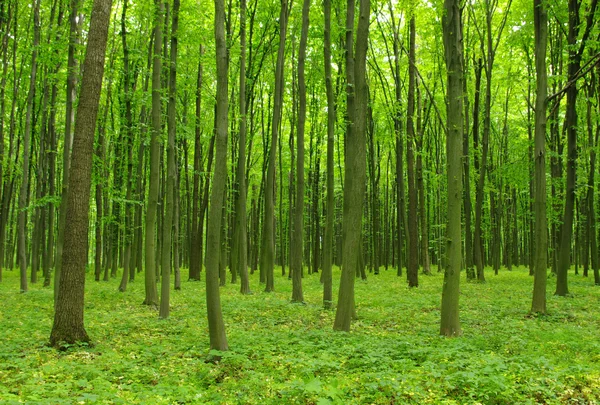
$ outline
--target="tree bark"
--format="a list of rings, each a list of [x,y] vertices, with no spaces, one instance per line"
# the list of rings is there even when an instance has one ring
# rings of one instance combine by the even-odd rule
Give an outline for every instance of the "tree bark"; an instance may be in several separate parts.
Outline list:
[[[334,142],[336,114],[336,107],[334,98],[331,67],[331,0],[324,0],[324,64],[327,104],[327,192],[326,215],[326,222],[323,255],[323,305],[325,309],[331,309],[333,303],[332,282],[333,237],[334,218],[335,214],[334,199]]]
[[[408,223],[409,249],[408,258],[407,279],[409,287],[418,287],[418,270],[419,266],[418,255],[418,226],[417,203],[417,191],[415,177],[415,161],[414,157],[415,139],[415,129],[414,125],[415,103],[416,73],[415,26],[415,17],[413,16],[410,21],[409,60],[409,83],[407,105],[407,163],[408,185],[409,196],[408,207]]]
[[[161,134],[161,83],[162,57],[161,53],[164,6],[162,0],[155,0],[154,37],[152,76],[152,125],[150,147],[150,169],[148,202],[146,218],[145,261],[145,298],[143,304],[153,307],[157,307],[158,303],[156,284],[156,225],[159,188],[159,146],[158,139]]]
[[[442,294],[440,334],[444,336],[458,336],[462,334],[459,318],[459,293],[460,271],[462,264],[461,229],[461,205],[462,189],[461,158],[463,134],[462,102],[463,98],[462,89],[463,71],[461,54],[463,50],[462,46],[462,26],[459,0],[444,0],[445,14],[442,20],[444,39],[445,60],[447,69],[447,125],[448,131],[446,144],[447,164],[448,199],[446,248],[448,258],[444,273],[444,280]]]
[[[216,154],[214,175],[209,208],[207,237],[206,274],[206,297],[210,344],[210,349],[224,351],[228,350],[228,346],[221,308],[219,286],[219,267],[222,217],[221,213],[224,205],[224,199],[227,176],[227,156],[228,100],[228,63],[227,48],[224,29],[225,17],[224,0],[215,0],[215,17],[214,26],[216,49],[217,79],[217,99],[215,123],[216,135]]]
[[[37,68],[38,47],[40,40],[40,19],[39,14],[40,4],[40,0],[34,0],[33,4],[34,24],[34,36],[32,56],[29,89],[27,99],[27,105],[25,127],[23,135],[23,150],[22,173],[22,179],[18,202],[19,213],[18,214],[18,251],[20,270],[20,292],[27,292],[28,288],[27,283],[27,252],[26,243],[27,233],[26,214],[27,216],[26,208],[29,190],[29,176],[30,156],[32,128],[32,120]]]
[[[535,197],[534,204],[535,236],[534,281],[533,294],[531,312],[546,314],[546,285],[547,273],[548,237],[546,213],[546,165],[545,161],[546,149],[546,129],[547,87],[546,55],[547,43],[547,13],[542,0],[533,0],[534,14],[536,82],[535,133],[534,137],[535,145],[534,160],[535,168]]]
[[[166,203],[166,207],[163,226],[163,236],[161,275],[161,295],[160,302],[159,317],[165,319],[169,317],[170,283],[172,256],[177,255],[177,251],[173,251],[172,247],[173,235],[173,215],[175,208],[175,188],[177,177],[177,170],[175,158],[176,112],[177,86],[176,88],[177,69],[178,31],[180,0],[173,0],[171,35],[170,58],[168,113],[167,121],[168,127],[167,156]]]
[[[73,157],[69,175],[70,183],[67,201],[67,214],[70,224],[65,229],[61,278],[55,308],[54,321],[49,344],[57,348],[65,343],[70,344],[90,341],[83,323],[84,307],[85,269],[87,262],[88,246],[89,214],[94,135],[104,68],[105,55],[112,0],[95,0],[92,11],[86,56],[84,62],[80,101],[77,108],[77,120],[75,124],[75,136],[73,146]]]
[[[560,245],[558,254],[557,275],[555,295],[564,296],[569,295],[568,284],[568,271],[571,260],[571,248],[575,202],[577,143],[577,135],[578,115],[576,106],[578,94],[578,89],[576,83],[581,66],[581,59],[593,20],[598,0],[593,0],[588,11],[588,19],[583,38],[579,39],[580,23],[579,13],[580,5],[580,0],[569,0],[569,20],[568,41],[569,47],[568,74],[570,85],[566,91],[567,96],[565,125],[567,134],[567,158],[565,200],[563,219],[560,235]],[[581,44],[577,49],[577,43]]]
[[[271,133],[272,137],[268,160],[268,164],[265,188],[265,192],[264,215],[261,250],[261,272],[264,272],[266,284],[265,291],[270,292],[274,291],[274,252],[275,248],[274,225],[274,191],[275,169],[276,152],[278,144],[280,124],[282,112],[283,94],[283,77],[286,33],[287,29],[288,7],[288,0],[281,0],[281,7],[279,20],[280,38],[276,64],[273,115],[271,127]]]
[[[354,283],[355,275],[360,265],[360,257],[362,253],[362,219],[366,180],[366,115],[367,107],[366,56],[368,44],[370,9],[370,0],[360,0],[355,55],[352,51],[354,24],[354,0],[348,0],[346,23],[346,51],[347,97],[348,121],[346,130],[345,173],[343,228],[343,250],[344,260],[338,298],[338,303],[333,330],[350,331],[351,318],[355,315],[354,294]]]
[[[535,145],[534,160],[535,168],[535,195],[534,206],[535,234],[534,251],[535,255],[534,266],[534,282],[531,312],[546,314],[546,284],[547,274],[548,238],[546,211],[546,165],[545,161],[546,151],[546,129],[547,87],[546,53],[547,47],[547,14],[543,0],[533,0],[534,14],[536,82],[535,133],[534,137]]]
[[[54,296],[56,301],[58,293],[62,263],[62,252],[64,244],[64,231],[66,220],[66,205],[69,181],[71,154],[73,139],[73,123],[75,118],[74,105],[77,98],[78,64],[77,55],[81,26],[81,20],[78,16],[81,0],[71,0],[69,20],[70,24],[70,30],[68,54],[66,93],[65,128],[65,132],[63,146],[63,164],[62,183],[61,202],[59,214],[58,232],[54,281]]]
[[[299,107],[297,129],[297,149],[296,172],[296,195],[294,209],[294,218],[291,251],[290,270],[292,273],[292,302],[304,302],[302,287],[302,263],[303,241],[303,231],[304,225],[303,221],[304,211],[304,143],[306,112],[306,95],[305,72],[306,49],[308,33],[310,0],[304,0],[302,10],[302,23],[300,43],[298,57],[298,89]]]

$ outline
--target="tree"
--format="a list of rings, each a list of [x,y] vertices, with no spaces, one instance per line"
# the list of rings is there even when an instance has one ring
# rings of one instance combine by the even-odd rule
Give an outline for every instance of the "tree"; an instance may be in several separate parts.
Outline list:
[[[152,73],[152,125],[150,145],[150,171],[148,201],[146,217],[145,262],[145,297],[144,304],[153,307],[157,307],[158,301],[156,286],[156,223],[159,188],[159,148],[158,139],[161,133],[161,79],[162,61],[161,61],[163,17],[163,1],[155,0],[154,31],[154,43]]]
[[[285,47],[285,41],[287,28],[288,10],[288,0],[281,0],[281,5],[279,21],[279,47],[277,55],[273,112],[271,127],[271,142],[268,160],[268,165],[265,186],[264,214],[262,238],[261,251],[261,271],[266,277],[266,284],[265,291],[270,292],[274,290],[274,280],[273,278],[275,241],[274,230],[274,189],[276,152],[278,144],[280,125],[282,112],[283,94],[283,78]]]
[[[353,52],[354,0],[347,1],[346,29],[346,69],[347,113],[348,117],[346,133],[345,175],[343,225],[343,252],[344,258],[335,319],[333,326],[334,330],[349,331],[352,317],[355,311],[354,300],[354,279],[360,264],[362,252],[362,217],[364,201],[366,180],[366,126],[367,98],[368,92],[366,80],[366,56],[368,44],[370,9],[370,0],[360,0],[355,53]]]
[[[219,286],[219,270],[222,217],[221,213],[224,206],[225,189],[227,177],[227,138],[228,116],[228,59],[224,27],[225,21],[225,11],[224,0],[215,0],[215,14],[214,29],[216,48],[217,82],[217,98],[215,122],[216,138],[216,156],[209,210],[207,236],[206,275],[206,297],[210,342],[210,349],[224,351],[228,350],[227,338],[221,310]]]
[[[463,109],[462,104],[463,98],[462,89],[463,72],[462,61],[462,27],[459,0],[445,0],[444,4],[445,14],[442,20],[444,41],[445,61],[447,69],[447,126],[448,130],[446,143],[447,165],[448,199],[446,237],[446,247],[448,258],[444,273],[444,279],[442,295],[440,334],[446,336],[457,336],[462,334],[459,318],[459,293],[460,271],[462,264],[461,237],[461,213],[462,181],[461,158],[463,134]]]
[[[171,35],[169,87],[168,112],[167,171],[166,190],[166,203],[167,207],[174,207],[176,203],[175,198],[175,187],[177,176],[177,171],[175,157],[176,115],[177,79],[177,70],[178,28],[180,0],[173,0]],[[163,245],[161,270],[162,274],[161,287],[161,295],[159,317],[164,318],[168,318],[169,314],[170,280],[172,257],[177,255],[177,251],[173,252],[172,246],[173,224],[174,209],[166,208],[163,229]]]
[[[536,83],[535,136],[535,151],[534,155],[535,169],[535,198],[534,202],[535,228],[535,239],[534,284],[531,313],[546,313],[547,252],[548,248],[546,210],[546,166],[545,162],[546,148],[545,144],[546,138],[547,77],[546,64],[547,32],[547,13],[542,0],[533,0],[534,14],[535,44]]]
[[[407,167],[409,196],[408,207],[408,227],[409,245],[407,275],[409,287],[418,287],[418,280],[419,257],[418,250],[419,245],[418,240],[417,190],[416,183],[414,150],[416,146],[415,125],[414,126],[415,110],[416,72],[415,17],[414,15],[410,18],[409,61],[409,84],[407,106]]]
[[[294,208],[294,230],[292,236],[290,269],[293,283],[292,298],[292,302],[303,302],[304,300],[302,289],[302,265],[303,239],[304,191],[304,143],[306,112],[306,95],[305,72],[306,49],[308,33],[310,0],[304,0],[302,10],[302,23],[300,43],[298,54],[298,87],[299,107],[297,129],[297,150],[296,173],[296,196]]]
[[[74,105],[77,98],[78,70],[77,50],[81,28],[81,19],[79,17],[79,9],[81,4],[81,0],[71,0],[69,17],[70,29],[68,55],[68,62],[67,66],[68,72],[66,91],[65,130],[65,135],[63,145],[63,163],[62,186],[61,199],[62,203],[60,207],[56,255],[57,261],[55,266],[54,283],[54,290],[55,302],[57,297],[60,280],[60,276],[62,265],[62,252],[64,244],[64,230],[66,222],[66,204],[68,191],[71,156],[71,152],[73,140],[73,125],[75,113],[74,109]]]
[[[233,253],[237,260],[237,269],[233,267],[232,271],[240,273],[240,293],[249,295],[250,291],[248,274],[247,239],[247,194],[246,167],[247,119],[246,96],[246,21],[247,8],[246,0],[240,0],[240,69],[239,102],[240,116],[239,139],[239,150],[237,171],[238,187],[238,192],[235,216],[235,230],[236,234],[235,238],[236,248]]]
[[[67,197],[67,214],[70,224],[65,229],[65,235],[61,276],[55,308],[53,325],[50,337],[50,344],[55,347],[59,347],[65,343],[70,344],[90,341],[83,323],[84,306],[85,270],[88,254],[89,208],[94,136],[103,76],[108,30],[112,0],[95,0],[91,15],[87,49],[83,67],[83,74],[75,127],[72,158],[69,177],[70,185]]]
[[[27,229],[26,218],[27,214],[26,207],[29,190],[30,149],[32,130],[32,119],[37,67],[38,48],[40,40],[40,25],[39,16],[40,0],[34,0],[33,6],[34,12],[34,36],[29,87],[27,99],[27,104],[25,128],[23,136],[23,146],[22,179],[18,202],[19,213],[18,216],[18,251],[20,270],[20,288],[21,292],[26,292],[28,288],[27,283],[27,252],[26,239]]]
[[[567,99],[565,117],[565,124],[567,135],[566,184],[563,220],[560,236],[560,245],[558,255],[556,287],[555,295],[562,296],[568,295],[568,271],[571,261],[571,247],[573,228],[575,201],[578,117],[577,106],[577,100],[578,94],[577,81],[580,76],[582,56],[593,25],[595,12],[599,0],[592,0],[588,12],[585,30],[581,39],[578,37],[581,27],[579,13],[581,0],[568,0],[568,6],[569,10],[568,37],[569,50],[568,67],[568,82],[566,92]]]
[[[336,109],[334,98],[331,68],[331,0],[324,0],[324,66],[327,101],[327,180],[326,224],[323,254],[323,269],[322,273],[324,289],[323,292],[323,302],[324,308],[329,309],[332,307],[332,267],[333,253],[334,209],[334,137],[335,131]]]

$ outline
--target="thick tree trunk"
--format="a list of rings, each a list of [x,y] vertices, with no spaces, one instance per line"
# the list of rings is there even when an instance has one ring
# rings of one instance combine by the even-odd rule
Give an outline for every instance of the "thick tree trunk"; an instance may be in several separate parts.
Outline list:
[[[67,201],[67,214],[70,225],[65,230],[61,278],[55,308],[54,322],[50,338],[50,345],[57,347],[63,345],[90,341],[83,324],[84,306],[85,269],[88,255],[89,202],[90,198],[94,135],[103,75],[111,7],[111,0],[95,0],[92,11],[88,40],[87,51],[83,67],[83,75],[75,129],[75,137],[73,147],[73,157],[69,175],[70,185]]]
[[[563,296],[569,295],[567,277],[571,259],[571,245],[573,230],[573,222],[575,203],[576,169],[577,151],[577,135],[578,115],[576,106],[578,93],[576,81],[581,67],[581,60],[598,1],[593,0],[588,11],[588,19],[586,29],[583,38],[579,40],[580,23],[579,14],[580,0],[569,0],[569,24],[568,39],[569,47],[568,74],[570,85],[566,91],[567,99],[565,124],[567,135],[567,158],[565,200],[563,219],[560,235],[560,245],[558,256],[556,290],[554,295]],[[580,44],[579,48],[576,47],[578,42]]]
[[[348,119],[346,132],[344,205],[343,226],[343,250],[344,260],[338,298],[338,303],[333,330],[349,331],[352,317],[355,316],[354,291],[354,283],[355,275],[360,266],[360,257],[362,253],[362,218],[365,192],[366,176],[366,115],[367,107],[366,56],[368,43],[370,10],[370,0],[360,0],[359,13],[356,40],[356,53],[352,52],[354,24],[354,0],[348,0],[346,24],[346,51],[347,97]]]
[[[54,278],[54,293],[55,301],[58,294],[62,264],[62,252],[64,244],[64,232],[66,221],[66,207],[69,179],[71,155],[71,151],[73,140],[73,124],[75,117],[74,105],[77,98],[77,87],[79,62],[77,59],[77,49],[79,44],[81,25],[81,18],[79,18],[79,9],[81,4],[81,0],[70,0],[70,13],[69,17],[70,27],[67,70],[68,72],[66,88],[65,132],[63,146],[63,164],[62,181],[61,202],[59,214],[57,246],[56,247],[56,260]]]
[[[462,195],[461,158],[463,134],[462,102],[463,98],[462,89],[463,71],[461,54],[463,50],[462,39],[462,26],[459,0],[445,0],[445,14],[442,21],[444,38],[445,59],[447,70],[447,126],[448,130],[446,148],[448,160],[447,166],[448,198],[447,226],[446,230],[447,236],[446,246],[448,259],[445,269],[442,296],[440,334],[446,336],[457,336],[462,334],[459,318],[459,293],[460,271],[462,264],[461,225],[461,199]]]

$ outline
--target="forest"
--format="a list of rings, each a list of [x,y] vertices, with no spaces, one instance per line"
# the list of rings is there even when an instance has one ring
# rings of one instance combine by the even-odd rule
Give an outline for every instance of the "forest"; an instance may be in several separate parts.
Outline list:
[[[600,13],[597,0],[141,0],[0,0],[0,331],[0,403],[311,404],[594,404],[600,402],[600,268],[596,217],[600,207],[596,158],[600,136]]]

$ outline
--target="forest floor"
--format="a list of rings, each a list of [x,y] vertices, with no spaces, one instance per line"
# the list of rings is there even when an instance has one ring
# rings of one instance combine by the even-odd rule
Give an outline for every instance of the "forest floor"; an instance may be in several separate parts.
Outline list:
[[[442,279],[441,273],[420,277],[420,287],[411,290],[392,268],[376,276],[368,273],[368,282],[356,281],[357,320],[353,322],[351,334],[331,331],[335,312],[323,310],[319,275],[306,275],[303,280],[306,305],[290,304],[291,281],[278,275],[275,280],[276,293],[264,293],[257,274],[250,276],[254,295],[241,296],[238,285],[229,284],[221,289],[223,310],[230,348],[218,364],[207,363],[208,336],[203,282],[183,282],[182,290],[171,294],[171,318],[159,321],[157,312],[142,305],[144,284],[140,273],[124,294],[117,291],[118,279],[96,283],[89,277],[86,286],[85,326],[95,345],[88,347],[73,347],[62,353],[46,346],[52,323],[53,289],[33,284],[27,294],[18,293],[18,272],[5,270],[0,290],[0,404],[58,404],[450,404],[591,404],[600,403],[600,287],[593,287],[593,280],[570,274],[571,298],[553,297],[555,278],[548,279],[548,316],[528,318],[533,280],[523,267],[510,272],[503,269],[497,277],[488,269],[486,284],[467,283],[461,280],[460,315],[464,336],[450,339],[438,336]],[[340,271],[334,270],[334,297],[336,297]]]

